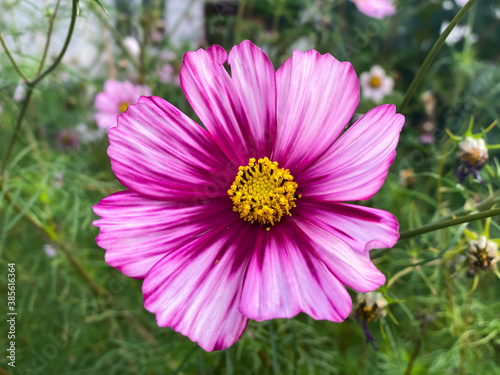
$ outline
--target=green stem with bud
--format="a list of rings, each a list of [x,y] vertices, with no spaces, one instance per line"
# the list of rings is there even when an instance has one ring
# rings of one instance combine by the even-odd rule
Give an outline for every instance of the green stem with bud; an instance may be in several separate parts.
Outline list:
[[[0,41],[3,47],[10,59],[13,66],[24,81],[27,87],[27,90],[25,95],[20,113],[17,119],[16,126],[10,140],[6,151],[4,155],[0,169],[0,179],[4,178],[4,174],[6,170],[9,158],[17,139],[17,136],[21,128],[23,120],[30,102],[33,90],[38,83],[55,69],[61,61],[69,45],[73,33],[78,11],[78,0],[73,0],[72,14],[68,32],[62,48],[59,54],[52,64],[47,69],[40,73],[40,71],[30,82],[26,77],[16,63],[3,39],[0,34]],[[47,49],[49,45],[49,40],[46,44],[43,57],[40,65],[40,69],[43,66]],[[52,26],[49,29],[48,37],[50,38],[52,31]],[[57,12],[59,3],[58,1],[55,12]],[[51,20],[51,24],[55,21]]]
[[[412,230],[406,231],[400,234],[399,242],[422,234],[453,226],[460,224],[495,216],[500,215],[500,208],[499,208],[486,211],[450,219],[431,224]]]
[[[400,112],[403,112],[416,90],[419,86],[437,54],[443,45],[448,36],[454,28],[462,19],[476,2],[478,0],[469,0],[452,20],[448,26],[439,37],[424,61],[407,91],[403,100],[398,108]]]

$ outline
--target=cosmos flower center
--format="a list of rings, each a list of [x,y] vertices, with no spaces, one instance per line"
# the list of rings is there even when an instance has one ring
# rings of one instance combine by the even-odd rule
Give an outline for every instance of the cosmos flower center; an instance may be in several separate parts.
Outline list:
[[[291,215],[291,209],[296,206],[295,201],[302,196],[296,195],[297,183],[293,182],[293,178],[288,169],[279,168],[277,162],[272,162],[266,157],[258,160],[251,158],[247,166],[240,166],[235,180],[228,191],[230,197],[234,204],[233,211],[239,212],[241,218],[252,223],[256,221],[262,225],[266,226],[266,230],[270,229],[269,224],[273,225],[281,220],[284,215]]]
[[[376,88],[380,87],[382,83],[382,79],[378,76],[373,76],[370,78],[370,82],[369,82],[371,87]]]
[[[121,103],[119,107],[119,112],[121,113],[125,112],[130,104],[126,102],[122,103]]]

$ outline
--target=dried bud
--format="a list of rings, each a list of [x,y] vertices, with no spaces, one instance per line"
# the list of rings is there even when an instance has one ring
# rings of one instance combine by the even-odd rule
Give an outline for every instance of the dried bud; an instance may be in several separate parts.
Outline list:
[[[498,247],[497,243],[487,239],[486,236],[481,236],[478,240],[474,240],[470,241],[468,252],[468,256],[470,263],[471,268],[475,271],[488,270],[493,270],[496,266],[496,264],[500,258],[498,254]]]
[[[480,138],[478,139],[467,137],[465,140],[459,143],[459,155],[462,162],[478,169],[482,168],[488,160],[488,151],[484,139]]]
[[[125,59],[121,59],[118,61],[118,65],[119,69],[120,69],[124,70],[128,68],[129,64],[129,62]]]
[[[356,312],[359,316],[360,319],[370,322],[381,318],[386,316],[387,313],[386,308],[388,304],[387,300],[384,298],[380,292],[369,292],[362,294],[358,294],[356,308]]]
[[[64,129],[57,134],[57,144],[58,146],[61,150],[66,152],[71,150],[72,149],[78,149],[79,147],[79,138],[77,134],[71,129]]]
[[[435,110],[436,106],[436,98],[432,91],[428,90],[429,91],[426,91],[422,94],[421,99],[424,105],[425,111],[425,112],[429,117],[433,117],[434,115]]]
[[[401,170],[399,175],[400,181],[400,185],[405,188],[413,188],[415,185],[416,181],[416,177],[413,170],[411,169],[405,169]]]
[[[456,174],[460,181],[463,181],[468,174],[473,174],[476,178],[480,179],[478,172],[486,163],[488,160],[488,151],[484,139],[468,137],[459,143],[459,156],[461,163],[457,169]]]

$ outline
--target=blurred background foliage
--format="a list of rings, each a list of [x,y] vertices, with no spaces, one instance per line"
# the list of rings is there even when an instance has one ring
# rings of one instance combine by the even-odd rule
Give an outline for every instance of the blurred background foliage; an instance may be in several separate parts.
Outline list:
[[[394,89],[382,102],[398,104],[446,22],[450,21],[460,8],[454,1],[428,0],[398,2],[396,15],[381,20],[367,17],[349,0],[263,0],[181,1],[186,7],[172,23],[167,15],[174,0],[101,1],[108,14],[94,1],[81,0],[75,35],[60,66],[36,87],[7,167],[0,194],[0,233],[1,275],[6,275],[7,263],[17,263],[17,368],[8,367],[5,355],[0,360],[0,374],[412,374],[500,374],[500,294],[498,271],[471,272],[467,255],[469,241],[483,234],[493,239],[500,238],[499,219],[474,221],[399,242],[392,250],[373,250],[372,257],[389,282],[380,290],[389,302],[388,315],[368,325],[380,351],[367,344],[362,329],[353,316],[341,324],[314,320],[302,314],[293,319],[250,324],[240,342],[224,352],[204,353],[197,345],[168,328],[157,328],[154,316],[144,310],[140,280],[129,279],[103,262],[104,251],[96,246],[92,206],[107,195],[123,189],[112,174],[106,152],[107,134],[96,128],[94,98],[109,78],[149,85],[153,91],[196,119],[176,79],[184,52],[217,43],[227,49],[247,38],[265,50],[277,69],[295,49],[315,49],[352,63],[358,75],[379,64],[394,81]],[[489,161],[480,172],[480,180],[469,174],[461,183],[454,174],[458,164],[458,141],[450,138],[446,131],[463,137],[473,116],[473,133],[480,133],[500,117],[500,12],[497,0],[479,0],[459,25],[469,28],[469,33],[444,46],[405,112],[406,120],[396,158],[386,182],[377,195],[363,204],[387,210],[398,218],[402,232],[454,215],[489,209],[498,205],[500,164],[494,148],[500,141],[497,127],[482,136],[489,147]],[[0,30],[21,69],[30,78],[37,72],[56,1],[0,0]],[[16,123],[25,89],[3,49],[0,55],[0,149],[4,155]],[[54,30],[48,51],[47,64],[59,53],[69,24],[71,3],[63,0],[54,21]],[[199,23],[197,38],[183,39],[175,31]],[[357,111],[361,114],[379,104],[362,97]],[[139,43],[139,53],[124,40],[131,36]],[[1,330],[1,349],[8,348],[7,335]],[[169,77],[161,77],[165,64],[171,67]],[[1,281],[0,294],[6,295],[6,283]],[[191,13],[191,7],[198,7],[198,13]]]

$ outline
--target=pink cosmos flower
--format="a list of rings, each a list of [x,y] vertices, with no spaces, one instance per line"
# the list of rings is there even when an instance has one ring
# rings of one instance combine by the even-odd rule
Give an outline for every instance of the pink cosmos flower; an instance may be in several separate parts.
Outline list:
[[[339,202],[369,199],[380,189],[393,161],[404,117],[396,113],[394,105],[382,105],[370,111],[344,132],[358,104],[360,91],[357,77],[351,64],[311,50],[305,53],[297,51],[276,71],[264,52],[247,40],[232,49],[229,55],[219,46],[186,53],[181,70],[181,85],[186,96],[206,129],[201,127],[172,105],[158,97],[143,97],[118,118],[118,126],[109,130],[111,166],[119,181],[129,189],[104,198],[93,210],[102,218],[93,223],[101,229],[96,242],[104,249],[106,262],[131,277],[142,279],[145,308],[155,314],[159,326],[167,326],[189,337],[207,351],[224,349],[235,343],[243,333],[250,319],[261,321],[276,318],[290,318],[302,311],[317,320],[343,321],[350,314],[352,302],[345,285],[360,292],[373,291],[385,282],[385,276],[370,262],[369,249],[394,246],[398,238],[398,223],[394,216],[382,210]],[[231,69],[231,76],[224,68],[227,61]]]
[[[176,74],[172,65],[168,63],[167,63],[161,67],[158,71],[158,78],[159,76],[161,82],[164,83],[168,83],[172,84],[176,86],[180,86],[180,78],[178,74]]]
[[[103,128],[107,129],[116,126],[117,116],[125,111],[129,105],[137,103],[140,96],[147,96],[151,95],[151,91],[149,87],[146,86],[136,85],[128,81],[121,82],[114,80],[107,80],[104,85],[104,91],[100,93],[96,96],[94,105],[98,111],[95,115],[95,119],[99,128]]]
[[[351,0],[357,7],[361,12],[370,17],[381,19],[395,14],[396,12],[396,8],[392,0]]]

